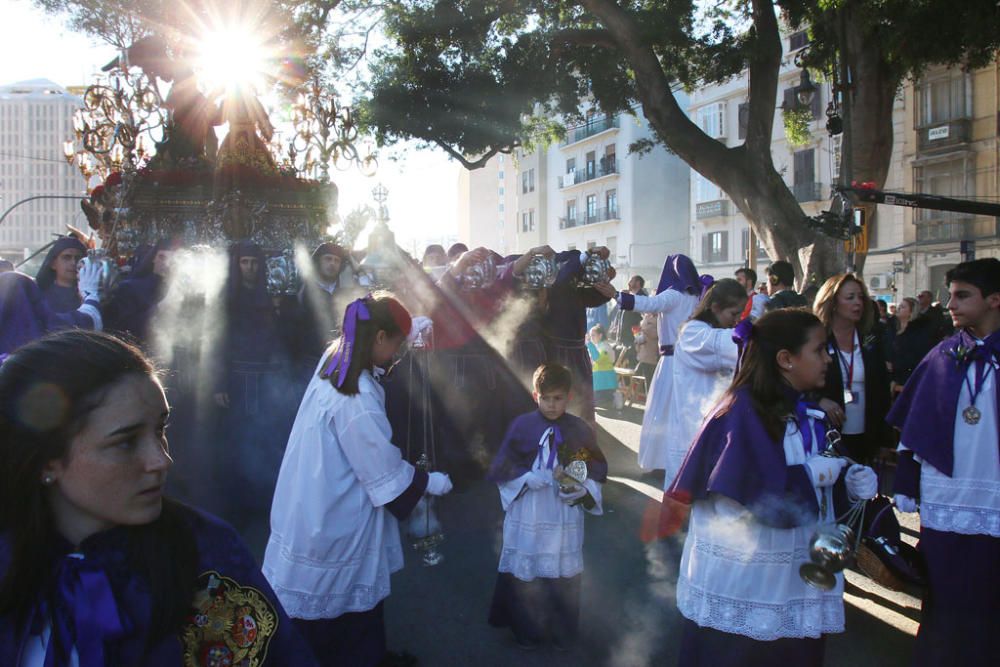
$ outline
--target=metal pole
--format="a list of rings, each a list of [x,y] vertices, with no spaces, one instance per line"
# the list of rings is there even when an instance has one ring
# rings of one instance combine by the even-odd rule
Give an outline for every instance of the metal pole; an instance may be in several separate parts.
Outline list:
[[[3,212],[0,216],[0,225],[14,209],[30,201],[41,199],[67,199],[80,200],[83,195],[37,195],[20,200],[15,203]]]

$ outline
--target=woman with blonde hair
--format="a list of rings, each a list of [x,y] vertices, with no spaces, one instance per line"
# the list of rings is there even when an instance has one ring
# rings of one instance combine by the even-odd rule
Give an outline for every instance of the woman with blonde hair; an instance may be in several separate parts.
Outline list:
[[[821,287],[816,297],[813,310],[826,329],[828,338],[828,351],[831,358],[819,404],[843,436],[844,453],[859,462],[866,463],[875,457],[880,446],[889,445],[889,435],[885,420],[890,401],[889,377],[880,337],[876,331],[876,308],[863,282],[851,273],[831,276]]]

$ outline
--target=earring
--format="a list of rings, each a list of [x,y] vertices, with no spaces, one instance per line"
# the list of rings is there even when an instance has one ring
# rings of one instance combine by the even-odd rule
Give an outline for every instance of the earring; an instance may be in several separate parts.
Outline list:
[[[53,484],[54,480],[53,476],[49,474],[47,474],[43,477],[42,481],[43,485],[49,486],[49,485]]]

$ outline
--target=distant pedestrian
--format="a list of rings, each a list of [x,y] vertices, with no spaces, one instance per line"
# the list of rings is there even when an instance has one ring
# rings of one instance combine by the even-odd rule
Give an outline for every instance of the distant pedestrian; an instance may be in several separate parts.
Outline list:
[[[810,305],[806,298],[794,291],[794,270],[791,264],[786,261],[779,260],[771,264],[767,269],[769,292],[769,301],[766,306],[767,311],[783,308],[800,307]]]
[[[603,327],[596,325],[589,330],[589,339],[587,346],[592,363],[593,375],[593,386],[596,406],[607,407],[612,404],[614,393],[617,387],[617,376],[614,369],[614,352],[609,343],[605,340]]]

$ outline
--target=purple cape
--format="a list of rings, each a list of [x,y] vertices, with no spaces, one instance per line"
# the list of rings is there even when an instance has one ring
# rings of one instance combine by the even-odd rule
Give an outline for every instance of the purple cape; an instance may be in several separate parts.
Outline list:
[[[500,483],[512,480],[531,470],[539,450],[539,441],[544,431],[550,427],[556,427],[565,447],[572,453],[584,448],[590,457],[587,461],[588,478],[601,483],[606,482],[608,469],[607,461],[597,444],[595,432],[586,422],[576,416],[565,413],[556,420],[548,420],[538,410],[518,416],[511,424],[503,442],[487,474],[487,480]]]
[[[901,431],[900,443],[948,476],[952,475],[954,463],[954,431],[956,415],[961,407],[958,402],[968,366],[957,362],[954,355],[958,347],[973,349],[977,347],[975,337],[963,330],[944,340],[929,352],[913,372],[886,418],[887,422]],[[995,332],[985,340],[981,354],[1000,355],[1000,332]],[[1000,391],[996,391],[998,411],[1000,413]]]
[[[819,508],[812,485],[803,465],[789,466],[786,462],[782,441],[777,441],[769,435],[754,407],[748,389],[737,389],[727,410],[723,412],[718,408],[698,433],[677,475],[665,494],[669,498],[687,504],[707,498],[710,493],[721,494],[743,505],[761,522],[773,527],[786,528],[814,522]],[[818,423],[814,438],[823,438],[826,430]]]
[[[55,313],[46,303],[44,296],[36,283],[30,276],[17,272],[0,273],[0,354],[13,352],[17,348],[51,331],[70,327],[93,328],[93,323],[90,317],[75,310],[67,313]]]

